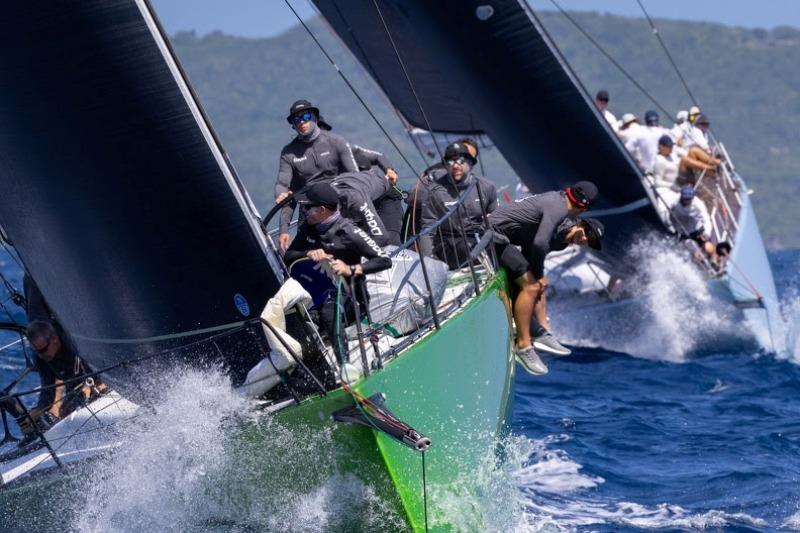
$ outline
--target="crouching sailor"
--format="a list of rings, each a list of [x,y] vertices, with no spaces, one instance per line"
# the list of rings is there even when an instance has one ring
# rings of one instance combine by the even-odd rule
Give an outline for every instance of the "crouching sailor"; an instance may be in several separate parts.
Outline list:
[[[24,435],[33,438],[35,434],[34,424],[43,432],[57,421],[83,405],[94,396],[107,389],[106,385],[100,382],[99,378],[94,378],[95,387],[90,387],[83,381],[75,383],[71,381],[88,373],[89,369],[76,353],[65,343],[52,323],[36,319],[27,326],[27,337],[31,346],[36,353],[35,367],[40,376],[42,389],[40,393],[36,407],[27,412],[17,400],[6,400],[1,407],[16,417],[20,428]]]
[[[359,314],[365,317],[369,298],[367,293],[364,275],[391,268],[392,260],[367,233],[341,214],[338,209],[339,198],[335,189],[329,183],[316,183],[307,189],[306,193],[297,195],[297,201],[306,216],[283,259],[289,264],[305,256],[317,263],[327,263],[334,274],[344,278],[354,293],[343,289],[341,303],[343,314],[337,329],[336,297],[324,301],[320,309],[320,325],[328,335],[340,360],[346,356],[342,349],[346,350],[343,328],[355,320],[356,312],[355,305],[359,305]]]
[[[558,355],[567,355],[571,353],[553,337],[548,324],[545,291],[548,282],[544,274],[544,261],[548,251],[566,248],[568,244],[587,245],[599,249],[603,231],[602,224],[592,218],[571,224],[565,222],[577,220],[578,215],[586,211],[599,194],[596,185],[587,181],[581,181],[563,191],[551,191],[518,200],[512,204],[503,205],[488,216],[495,235],[496,251],[500,262],[518,289],[513,308],[517,336],[516,345],[517,358],[530,373],[545,374],[548,370],[537,354],[534,347]],[[536,339],[532,340],[531,323],[534,316],[540,327]]]

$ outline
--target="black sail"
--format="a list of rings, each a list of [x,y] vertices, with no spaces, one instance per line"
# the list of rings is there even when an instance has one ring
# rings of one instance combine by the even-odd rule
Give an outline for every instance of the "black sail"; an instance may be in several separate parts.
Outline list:
[[[44,296],[84,358],[97,369],[193,342],[198,344],[184,358],[218,356],[239,377],[258,355],[227,337],[212,348],[200,342],[257,315],[279,285],[253,208],[183,75],[147,2],[140,0],[47,0],[40,2],[10,2],[0,12],[0,223]],[[137,368],[133,364],[110,373],[113,383],[123,388]]]
[[[617,230],[659,224],[641,181],[640,172],[527,4],[520,0],[438,0],[377,0],[377,10],[373,2],[313,0],[329,24],[375,80],[410,125],[439,132],[487,133],[519,176],[534,192],[562,188],[581,179],[590,179],[599,185],[604,202],[600,207],[626,212],[623,216],[612,217]]]

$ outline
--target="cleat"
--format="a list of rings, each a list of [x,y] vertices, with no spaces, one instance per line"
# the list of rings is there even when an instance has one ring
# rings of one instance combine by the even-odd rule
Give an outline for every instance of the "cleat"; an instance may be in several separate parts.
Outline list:
[[[566,356],[571,354],[571,350],[562,345],[551,333],[546,333],[538,337],[533,340],[533,345],[537,350],[559,356]]]
[[[530,373],[534,375],[543,375],[548,373],[548,368],[542,361],[536,352],[534,346],[515,350],[515,355],[518,362]]]

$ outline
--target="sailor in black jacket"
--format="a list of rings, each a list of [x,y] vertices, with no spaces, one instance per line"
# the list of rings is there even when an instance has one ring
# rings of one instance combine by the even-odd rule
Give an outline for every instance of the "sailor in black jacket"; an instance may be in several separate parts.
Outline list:
[[[353,281],[352,286],[362,314],[366,314],[369,297],[366,290],[364,275],[384,270],[391,267],[391,259],[366,232],[358,227],[350,220],[342,216],[338,209],[338,195],[329,183],[318,183],[313,185],[303,194],[298,196],[297,201],[305,212],[305,219],[283,258],[288,265],[305,256],[315,262],[327,261],[335,274]],[[342,357],[340,342],[343,346],[342,337],[336,335],[336,309],[334,299],[329,299],[320,309],[320,325],[328,332],[337,353]],[[341,329],[355,318],[355,310],[352,296],[347,292],[343,292],[345,315],[342,320]]]
[[[446,147],[443,162],[447,171],[432,179],[427,188],[427,197],[421,209],[422,228],[432,225],[457,203],[458,199],[473,183],[477,183],[476,188],[471,191],[459,209],[436,230],[423,236],[420,240],[421,253],[425,255],[434,255],[447,262],[451,269],[459,268],[467,261],[471,247],[477,243],[476,237],[483,233],[485,228],[485,215],[494,211],[498,204],[496,188],[492,182],[471,172],[477,161],[464,142],[455,142]]]
[[[278,175],[275,186],[275,194],[276,202],[280,203],[285,197],[316,182],[329,181],[344,172],[357,172],[358,168],[349,143],[343,138],[329,131],[319,124],[324,124],[320,118],[319,109],[306,100],[299,100],[291,105],[287,120],[298,134],[281,152]],[[286,249],[289,243],[288,225],[294,211],[294,203],[290,203],[281,212],[279,243],[282,249]]]

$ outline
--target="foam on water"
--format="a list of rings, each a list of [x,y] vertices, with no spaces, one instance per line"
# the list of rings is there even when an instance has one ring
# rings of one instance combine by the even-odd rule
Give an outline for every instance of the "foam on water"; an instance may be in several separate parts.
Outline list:
[[[625,303],[611,307],[602,305],[593,309],[581,308],[573,299],[562,305],[555,299],[550,309],[552,323],[557,334],[569,343],[581,346],[601,347],[635,356],[679,362],[697,352],[725,349],[721,344],[739,346],[752,341],[752,337],[743,325],[733,320],[732,309],[714,298],[705,279],[683,249],[658,237],[648,237],[637,242],[630,250],[628,261],[639,265],[638,274],[623,281],[635,298]]]
[[[762,527],[768,525],[764,520],[741,513],[728,513],[718,510],[694,513],[677,505],[666,503],[650,506],[628,501],[605,501],[597,496],[597,488],[605,482],[603,478],[582,473],[583,466],[576,462],[564,450],[552,447],[571,438],[566,435],[552,435],[540,440],[531,440],[530,445],[533,450],[528,462],[513,473],[521,492],[526,498],[525,524],[518,526],[514,531],[571,531],[584,526],[624,527],[646,529],[681,528],[692,530],[700,530],[739,525]]]
[[[369,530],[396,530],[402,527],[402,521],[393,508],[381,499],[373,488],[354,474],[338,471],[336,445],[329,430],[304,429],[291,431],[274,421],[270,416],[254,412],[251,404],[233,392],[223,373],[186,370],[171,383],[165,384],[162,397],[150,412],[141,416],[123,433],[124,444],[116,454],[91,468],[97,477],[89,486],[87,496],[77,504],[75,530],[87,532],[180,531],[300,531],[317,532],[358,529]]]

